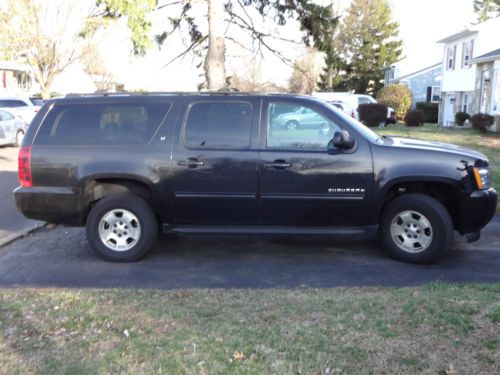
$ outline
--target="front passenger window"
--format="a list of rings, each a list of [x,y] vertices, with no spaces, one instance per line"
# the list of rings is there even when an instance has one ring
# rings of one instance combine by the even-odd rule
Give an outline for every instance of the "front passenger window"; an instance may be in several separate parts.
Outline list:
[[[313,109],[306,106],[296,104],[281,102],[269,103],[269,114],[267,134],[267,148],[290,149],[319,150],[326,150],[329,142],[333,137],[335,131],[340,130],[340,127],[320,113]]]

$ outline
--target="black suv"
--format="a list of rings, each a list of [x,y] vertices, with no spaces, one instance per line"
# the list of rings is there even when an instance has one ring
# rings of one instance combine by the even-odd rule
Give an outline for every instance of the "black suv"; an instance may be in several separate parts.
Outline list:
[[[497,194],[492,187],[488,159],[482,153],[448,144],[379,136],[332,105],[314,98],[283,94],[227,93],[172,93],[133,95],[82,95],[48,101],[34,119],[25,136],[19,155],[19,177],[21,186],[14,191],[17,207],[26,217],[73,226],[86,226],[88,239],[97,254],[112,261],[132,261],[144,256],[156,240],[158,232],[209,233],[344,235],[356,237],[362,234],[379,233],[385,250],[397,258],[408,262],[429,263],[442,255],[450,244],[454,230],[466,235],[469,241],[478,240],[480,230],[489,222],[496,210]]]

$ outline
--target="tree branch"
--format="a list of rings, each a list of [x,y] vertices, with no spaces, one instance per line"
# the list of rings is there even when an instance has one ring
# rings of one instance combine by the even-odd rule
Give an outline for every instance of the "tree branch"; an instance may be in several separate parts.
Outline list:
[[[202,38],[192,43],[182,52],[172,59],[166,63],[163,67],[164,68],[180,58],[184,57],[186,54],[192,50],[197,46],[203,42],[209,37],[207,36],[203,36]]]

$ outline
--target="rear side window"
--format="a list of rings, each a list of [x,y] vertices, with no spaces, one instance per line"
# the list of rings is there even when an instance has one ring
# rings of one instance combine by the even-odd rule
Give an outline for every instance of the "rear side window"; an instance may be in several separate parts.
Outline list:
[[[171,106],[171,103],[145,103],[135,104],[88,104],[56,105],[49,113],[38,133],[34,143],[41,145],[143,145],[148,143],[156,132]]]
[[[252,108],[250,104],[245,102],[218,102],[201,102],[191,105],[186,118],[184,130],[184,141],[188,147],[195,148],[235,148],[238,149],[250,147],[252,116]]]
[[[0,107],[9,108],[20,107],[27,106],[27,104],[20,100],[0,100]]]

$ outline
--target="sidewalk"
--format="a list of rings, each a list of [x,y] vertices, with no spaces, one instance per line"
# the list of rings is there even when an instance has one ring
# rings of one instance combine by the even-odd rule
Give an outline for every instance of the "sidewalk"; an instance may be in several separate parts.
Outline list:
[[[23,215],[18,212],[15,206],[13,191],[18,185],[17,170],[17,160],[18,148],[12,147],[0,147],[0,244],[4,240],[16,233],[29,230],[35,226],[39,222],[26,219]]]

